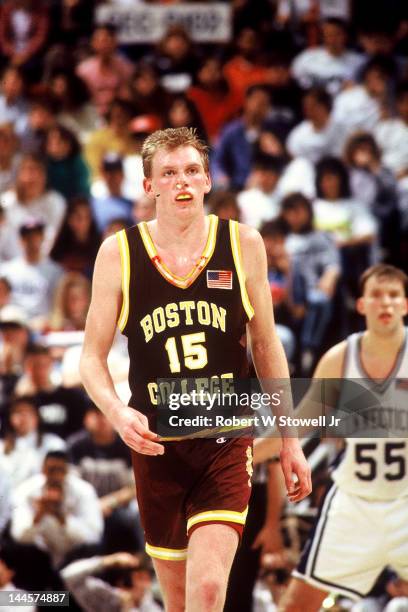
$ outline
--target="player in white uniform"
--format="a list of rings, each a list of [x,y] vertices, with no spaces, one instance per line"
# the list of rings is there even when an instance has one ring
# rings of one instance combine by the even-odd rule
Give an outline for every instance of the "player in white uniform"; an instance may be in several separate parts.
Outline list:
[[[408,330],[402,320],[408,309],[406,293],[407,277],[401,270],[381,263],[366,271],[361,278],[361,296],[357,302],[357,311],[366,317],[366,332],[354,334],[328,351],[319,362],[313,379],[344,379],[337,387],[336,397],[330,399],[328,404],[337,408],[336,412],[347,432],[346,445],[338,465],[332,474],[333,484],[327,492],[315,525],[285,594],[278,609],[285,612],[316,612],[329,592],[337,592],[356,600],[368,594],[385,566],[392,568],[403,581],[408,581]],[[300,408],[309,410],[316,397],[310,389]],[[361,379],[362,389],[352,382],[348,383],[345,379]],[[353,401],[350,392],[357,391]]]

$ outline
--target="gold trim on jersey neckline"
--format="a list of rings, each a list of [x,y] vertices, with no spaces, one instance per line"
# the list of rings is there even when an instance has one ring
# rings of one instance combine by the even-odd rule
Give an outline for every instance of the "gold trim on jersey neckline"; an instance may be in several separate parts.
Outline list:
[[[209,218],[209,228],[207,241],[202,254],[190,272],[184,277],[178,276],[172,273],[161,259],[159,255],[152,239],[146,222],[139,223],[138,226],[144,246],[151,261],[160,274],[170,283],[182,289],[188,289],[198,277],[207,265],[211,258],[215,249],[218,223],[218,217],[210,213]]]

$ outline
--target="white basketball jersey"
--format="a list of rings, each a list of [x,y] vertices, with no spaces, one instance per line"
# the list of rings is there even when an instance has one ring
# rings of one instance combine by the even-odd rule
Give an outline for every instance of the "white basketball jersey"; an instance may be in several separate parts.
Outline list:
[[[405,338],[394,365],[387,379],[380,381],[371,380],[364,370],[360,357],[362,333],[352,334],[347,341],[343,379],[339,401],[339,413],[346,438],[346,447],[332,476],[338,487],[349,493],[369,499],[388,500],[408,495],[408,330],[405,328]]]

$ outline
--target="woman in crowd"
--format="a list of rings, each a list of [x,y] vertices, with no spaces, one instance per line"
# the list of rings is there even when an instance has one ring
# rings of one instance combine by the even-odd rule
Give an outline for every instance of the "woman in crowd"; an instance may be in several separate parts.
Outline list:
[[[45,455],[52,450],[61,450],[65,449],[65,443],[59,436],[49,433],[43,433],[41,429],[41,420],[38,410],[32,398],[28,396],[22,396],[12,402],[9,411],[4,439],[0,440],[0,463],[10,475],[13,488],[18,486],[22,482],[36,473],[40,473]]]
[[[49,130],[46,137],[45,148],[47,167],[48,183],[49,187],[56,190],[67,200],[69,200],[76,196],[83,196],[88,197],[90,193],[89,182],[89,170],[82,156],[81,147],[74,133],[67,128],[60,124],[58,124]]]
[[[286,249],[291,261],[291,284],[294,314],[302,320],[300,339],[300,361],[302,375],[310,375],[312,366],[322,347],[333,310],[333,300],[340,271],[340,258],[338,250],[332,237],[328,234],[314,228],[312,202],[301,193],[296,193],[286,196],[281,203],[281,215],[290,230],[286,240]]]
[[[207,141],[207,135],[202,118],[194,102],[186,97],[184,94],[180,94],[175,96],[168,110],[165,121],[165,128],[177,128],[185,126],[196,128],[199,136],[202,140]]]
[[[314,202],[313,208],[316,228],[331,234],[340,250],[344,279],[352,295],[356,296],[358,292],[358,278],[367,267],[372,264],[376,256],[374,246],[377,239],[377,223],[375,218],[363,203],[353,198],[351,192],[348,170],[342,161],[336,158],[323,157],[316,167],[316,190],[317,198]]]
[[[56,290],[54,302],[54,306],[49,319],[50,329],[54,331],[83,331],[85,327],[85,323],[90,301],[91,293],[91,285],[89,279],[79,273],[71,272],[63,276]]]
[[[399,260],[400,226],[400,217],[398,203],[397,183],[391,171],[382,165],[380,148],[372,135],[366,132],[358,132],[351,137],[346,145],[345,152],[345,159],[350,169],[350,176],[351,190],[354,197],[364,203],[377,220],[379,225],[379,239],[380,245],[384,250],[383,254],[386,261],[395,265],[403,263]]]
[[[213,55],[204,59],[196,75],[196,82],[187,92],[187,97],[194,102],[202,118],[210,142],[216,141],[223,126],[237,114],[242,105],[242,99],[229,85],[222,72],[222,65],[219,59]]]
[[[58,120],[74,132],[82,143],[86,142],[92,132],[100,126],[101,121],[96,108],[92,103],[90,93],[85,82],[68,69],[61,69],[54,72],[51,78],[50,85],[50,89],[58,103],[59,109]]]
[[[134,74],[131,79],[129,84],[122,87],[120,91],[121,96],[131,101],[134,105],[137,115],[154,115],[161,123],[172,100],[172,95],[160,84],[159,71],[154,65],[145,61],[141,61],[137,66]]]
[[[89,277],[92,273],[97,252],[100,245],[101,239],[94,220],[89,202],[86,198],[80,197],[71,201],[60,231],[50,254],[52,259],[64,267],[66,271],[79,272]]]

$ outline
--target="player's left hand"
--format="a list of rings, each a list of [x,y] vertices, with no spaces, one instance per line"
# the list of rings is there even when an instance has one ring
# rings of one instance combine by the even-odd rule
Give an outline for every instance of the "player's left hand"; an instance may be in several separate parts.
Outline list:
[[[286,563],[285,558],[285,551],[280,530],[279,522],[275,523],[266,523],[257,535],[251,547],[254,550],[260,548],[261,550],[261,564],[265,558],[268,560],[268,567],[284,567]]]
[[[282,443],[282,448],[280,452],[280,460],[285,481],[289,502],[298,502],[310,494],[312,490],[311,471],[309,466],[305,458],[303,451],[297,438],[283,438]]]

